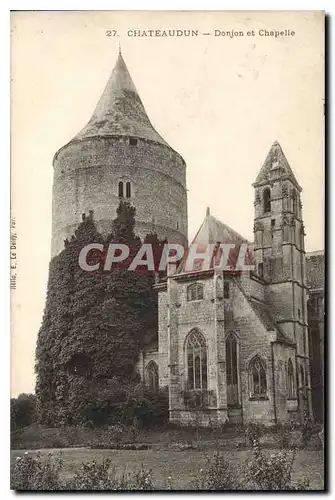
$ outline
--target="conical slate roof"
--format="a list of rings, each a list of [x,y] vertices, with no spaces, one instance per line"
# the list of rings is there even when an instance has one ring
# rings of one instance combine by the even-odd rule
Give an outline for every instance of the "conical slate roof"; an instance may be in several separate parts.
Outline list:
[[[110,78],[90,120],[81,132],[76,136],[74,140],[79,140],[90,137],[101,136],[123,136],[147,139],[168,146],[164,140],[153,127],[147,115],[144,107],[121,54],[120,51],[117,61]]]
[[[269,180],[270,171],[274,169],[281,168],[283,173],[289,176],[298,187],[299,185],[291,168],[279,143],[276,140],[272,145],[267,156],[263,165],[258,175],[254,184],[257,184]]]

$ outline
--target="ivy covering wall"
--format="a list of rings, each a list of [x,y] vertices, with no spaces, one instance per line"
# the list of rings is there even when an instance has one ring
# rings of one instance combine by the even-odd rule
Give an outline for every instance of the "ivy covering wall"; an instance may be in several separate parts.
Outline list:
[[[46,425],[81,424],[87,420],[87,408],[98,406],[97,412],[113,412],[113,403],[117,404],[117,385],[138,383],[138,376],[134,367],[145,344],[154,342],[157,335],[157,293],[153,290],[154,273],[129,272],[123,264],[106,271],[102,270],[104,261],[99,253],[90,252],[89,257],[92,262],[101,259],[99,271],[89,272],[82,270],[78,263],[79,252],[89,243],[103,243],[106,252],[110,242],[127,243],[131,249],[129,260],[136,254],[142,242],[134,233],[135,221],[135,208],[121,200],[113,226],[112,234],[105,239],[97,230],[92,211],[81,223],[70,240],[65,241],[64,250],[50,261],[46,303],[41,327],[39,331],[36,352],[36,387],[38,420]],[[147,235],[145,242],[159,243],[156,235]]]

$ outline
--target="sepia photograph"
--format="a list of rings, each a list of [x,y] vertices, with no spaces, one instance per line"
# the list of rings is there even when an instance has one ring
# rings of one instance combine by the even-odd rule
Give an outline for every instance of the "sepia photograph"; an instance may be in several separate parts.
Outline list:
[[[11,11],[11,184],[10,255],[11,322],[10,489],[22,491],[324,491],[324,442],[325,188],[325,12],[318,11]]]

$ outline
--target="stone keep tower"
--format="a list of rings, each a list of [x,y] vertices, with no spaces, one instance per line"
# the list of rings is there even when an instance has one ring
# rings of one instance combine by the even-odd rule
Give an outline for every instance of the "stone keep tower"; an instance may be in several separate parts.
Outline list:
[[[169,146],[153,127],[147,114],[120,52],[111,76],[92,116],[89,122],[79,134],[55,154],[53,163],[54,169],[52,223],[52,256],[56,255],[64,248],[64,240],[72,235],[80,222],[83,214],[93,210],[98,229],[105,235],[109,233],[120,199],[128,200],[136,209],[136,232],[142,237],[151,232],[156,232],[161,239],[167,237],[169,241],[187,245],[187,211],[186,166],[182,157]]]
[[[264,278],[266,285],[266,298],[272,309],[276,321],[290,340],[296,344],[296,369],[300,411],[308,410],[311,415],[310,376],[308,344],[307,301],[306,275],[305,268],[304,227],[302,216],[302,205],[300,197],[302,189],[298,183],[278,142],[275,142],[272,146],[254,184],[255,192],[254,252],[258,274]]]

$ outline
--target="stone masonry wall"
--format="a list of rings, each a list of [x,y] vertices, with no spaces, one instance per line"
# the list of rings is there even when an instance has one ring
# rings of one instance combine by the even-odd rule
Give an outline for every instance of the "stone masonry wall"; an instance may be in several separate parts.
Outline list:
[[[160,238],[167,237],[172,241],[185,244],[187,240],[187,214],[186,169],[185,164],[180,155],[168,147],[152,142],[139,139],[136,146],[131,146],[127,138],[90,138],[80,142],[71,142],[60,150],[54,158],[52,256],[63,250],[63,240],[71,235],[80,222],[82,214],[92,210],[99,229],[105,234],[109,232],[120,200],[118,196],[118,182],[122,181],[131,183],[131,198],[127,199],[136,207],[137,229],[142,237],[152,230],[156,230]]]
[[[232,283],[230,296],[233,312],[230,324],[226,326],[227,330],[234,332],[238,336],[239,352],[240,394],[243,416],[243,421],[247,422],[251,420],[266,424],[270,424],[274,422],[274,408],[273,389],[272,366],[271,342],[275,337],[274,332],[268,331],[251,306],[246,297],[236,283]],[[267,400],[253,400],[250,398],[249,375],[248,369],[249,363],[257,353],[266,363],[267,385]]]
[[[284,344],[275,343],[273,348],[274,352],[275,395],[276,401],[276,416],[278,422],[285,422],[298,419],[298,390],[296,382],[297,379],[296,374],[296,356],[295,358],[296,351],[294,347],[290,347]],[[294,373],[294,397],[290,399],[288,398],[287,369],[289,358],[292,361]]]

